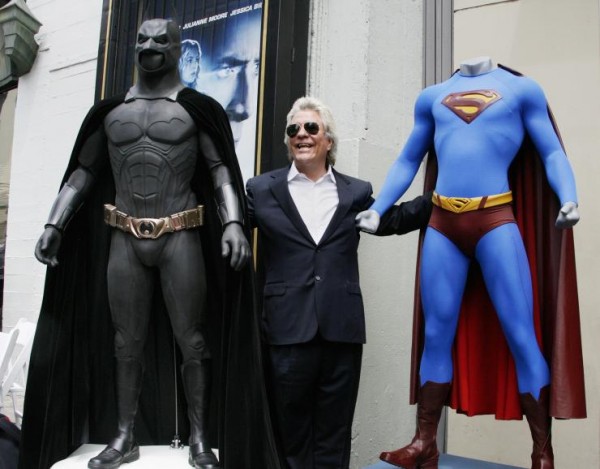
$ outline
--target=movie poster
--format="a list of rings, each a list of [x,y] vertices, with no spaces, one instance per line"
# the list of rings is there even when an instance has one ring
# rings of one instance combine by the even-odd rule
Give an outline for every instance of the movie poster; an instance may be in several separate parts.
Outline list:
[[[236,143],[236,149],[245,181],[255,174],[286,166],[289,162],[283,139],[287,114],[295,99],[306,94],[309,35],[310,1],[304,0],[104,0],[99,48],[95,100],[99,100],[127,92],[135,80],[135,48],[139,26],[143,20],[153,18],[175,18],[181,28],[185,58],[181,64],[181,74],[185,82],[217,99],[228,113]]]
[[[263,1],[233,1],[209,2],[196,1],[197,8],[191,8],[188,1],[181,24],[182,52],[179,68],[182,81],[186,86],[193,88],[214,98],[222,105],[228,115],[234,137],[237,154],[244,181],[253,176],[256,166],[257,114],[262,43]],[[206,3],[213,3],[213,8],[206,9]]]
[[[186,85],[215,98],[228,114],[235,141],[236,151],[244,180],[254,176],[257,156],[257,129],[261,71],[261,55],[263,48],[263,25],[269,1],[245,0],[105,0],[102,32],[100,45],[97,99],[124,92],[134,83],[135,65],[134,46],[139,26],[143,20],[154,18],[174,18],[181,27],[182,55],[179,66],[182,82]]]

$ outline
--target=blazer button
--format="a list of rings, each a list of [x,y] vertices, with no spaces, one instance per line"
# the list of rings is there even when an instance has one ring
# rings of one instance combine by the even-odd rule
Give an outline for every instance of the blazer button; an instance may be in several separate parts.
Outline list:
[[[321,279],[322,278],[318,275],[316,275],[315,278],[316,281],[320,281]]]

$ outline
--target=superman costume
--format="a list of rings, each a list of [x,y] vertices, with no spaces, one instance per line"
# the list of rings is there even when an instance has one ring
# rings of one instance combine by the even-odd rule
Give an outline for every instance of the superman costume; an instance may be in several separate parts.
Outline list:
[[[411,401],[419,403],[417,434],[410,446],[382,454],[382,459],[397,465],[436,463],[435,432],[441,408],[450,396],[450,405],[467,414],[495,413],[498,418],[521,418],[522,410],[528,417],[534,442],[534,461],[553,461],[549,432],[549,414],[560,417],[586,417],[577,300],[571,230],[548,229],[549,220],[558,212],[553,191],[563,209],[557,222],[570,226],[564,219],[568,210],[575,210],[577,199],[573,174],[549,114],[543,92],[535,82],[501,67],[473,75],[457,73],[445,82],[425,89],[416,101],[415,126],[407,144],[389,172],[384,188],[372,208],[381,214],[407,189],[426,153],[430,150],[426,186],[456,204],[435,210],[450,210],[454,219],[491,210],[474,202],[513,190],[515,223],[508,218],[476,239],[471,253],[464,253],[441,229],[430,226],[425,233],[419,259],[413,356],[413,381]],[[526,156],[519,150],[534,147],[541,158]],[[552,200],[552,216],[539,208]]]

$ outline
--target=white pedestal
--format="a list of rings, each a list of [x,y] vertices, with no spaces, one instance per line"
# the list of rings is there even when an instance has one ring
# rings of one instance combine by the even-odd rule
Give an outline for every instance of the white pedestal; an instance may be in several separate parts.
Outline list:
[[[122,469],[189,469],[188,458],[189,449],[187,446],[182,449],[173,449],[168,446],[140,446],[140,459],[130,463],[122,465]],[[105,445],[85,444],[79,448],[66,459],[53,464],[52,469],[82,469],[87,468],[88,461],[104,449]],[[213,451],[218,455],[217,451]]]

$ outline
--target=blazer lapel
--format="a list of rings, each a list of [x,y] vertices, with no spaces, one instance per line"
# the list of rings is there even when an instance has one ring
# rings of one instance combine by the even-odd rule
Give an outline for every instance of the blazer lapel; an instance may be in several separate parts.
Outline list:
[[[313,239],[303,221],[293,200],[289,191],[287,178],[288,170],[283,170],[275,175],[270,187],[275,198],[281,206],[284,213],[290,220],[296,228],[298,232],[306,238],[313,244],[315,244]]]
[[[338,196],[339,200],[337,208],[332,218],[319,243],[320,244],[324,243],[335,231],[338,226],[344,218],[351,207],[353,199],[353,195],[350,186],[350,182],[341,174],[334,170],[333,170],[336,181],[336,185],[338,192]]]

